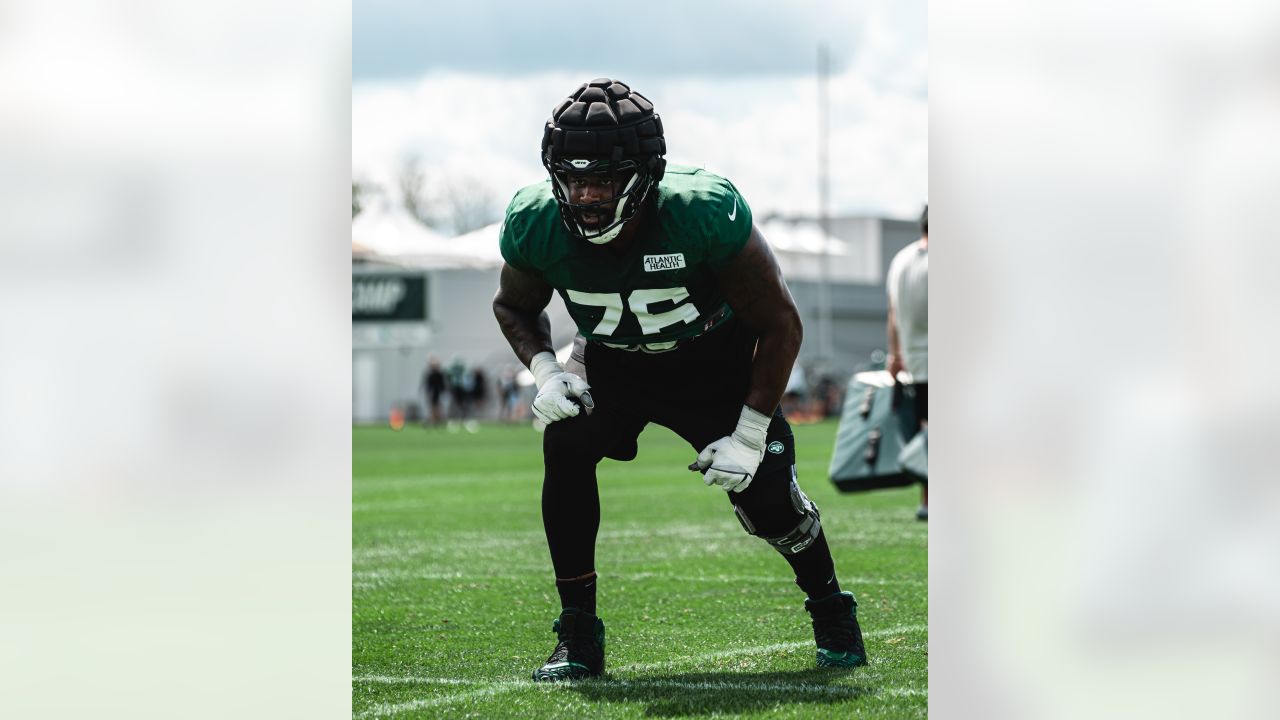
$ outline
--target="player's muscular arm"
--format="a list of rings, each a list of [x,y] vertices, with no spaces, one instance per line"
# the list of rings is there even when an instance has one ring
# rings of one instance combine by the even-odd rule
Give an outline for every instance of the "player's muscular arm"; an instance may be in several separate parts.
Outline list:
[[[803,331],[799,313],[774,256],[763,236],[753,227],[747,244],[720,275],[719,282],[728,302],[736,314],[753,328],[759,336],[746,405],[767,416],[772,415],[781,398],[800,347]]]
[[[553,352],[549,319],[544,310],[550,301],[553,289],[538,277],[522,272],[504,264],[500,276],[500,285],[493,302],[494,314],[503,333],[520,361],[528,367],[534,356],[542,352]]]

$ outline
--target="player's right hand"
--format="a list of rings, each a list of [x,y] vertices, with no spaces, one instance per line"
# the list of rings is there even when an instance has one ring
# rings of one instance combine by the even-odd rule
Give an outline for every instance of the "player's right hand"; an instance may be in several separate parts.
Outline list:
[[[571,400],[578,399],[583,407],[591,410],[594,406],[589,390],[589,384],[579,376],[568,372],[560,372],[550,377],[541,385],[532,405],[533,414],[543,422],[547,424],[579,415],[579,404]]]

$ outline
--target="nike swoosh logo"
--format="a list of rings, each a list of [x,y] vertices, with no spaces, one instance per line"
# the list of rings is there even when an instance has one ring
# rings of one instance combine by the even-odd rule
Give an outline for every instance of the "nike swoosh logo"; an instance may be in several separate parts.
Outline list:
[[[729,221],[734,221],[736,217],[736,212],[737,208],[736,203],[736,196],[734,199],[734,205],[732,211],[728,215]]]

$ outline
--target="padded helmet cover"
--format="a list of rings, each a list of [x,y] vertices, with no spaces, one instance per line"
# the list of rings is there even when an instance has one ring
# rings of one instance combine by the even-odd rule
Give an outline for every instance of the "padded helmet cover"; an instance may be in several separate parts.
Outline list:
[[[552,177],[552,187],[566,227],[571,234],[599,244],[615,238],[624,223],[636,214],[652,189],[661,180],[665,166],[665,142],[661,121],[650,101],[621,82],[601,77],[582,85],[554,109],[545,126],[542,142],[542,162]],[[603,203],[575,204],[570,201],[566,181],[569,174],[608,173],[623,191]],[[599,228],[586,227],[578,213],[596,211],[617,201],[612,221]]]

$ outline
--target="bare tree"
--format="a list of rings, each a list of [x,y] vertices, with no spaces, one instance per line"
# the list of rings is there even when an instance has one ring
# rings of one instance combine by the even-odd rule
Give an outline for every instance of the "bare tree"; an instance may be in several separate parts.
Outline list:
[[[492,189],[472,177],[462,176],[451,180],[446,187],[444,199],[454,231],[458,234],[464,234],[483,227],[500,219],[495,195]]]
[[[410,214],[421,222],[428,225],[435,225],[435,219],[430,209],[432,204],[427,191],[427,176],[419,159],[411,157],[406,159],[402,162],[399,178],[399,187],[403,205]]]
[[[410,214],[424,224],[434,228],[449,227],[455,234],[463,234],[483,227],[499,219],[499,210],[495,194],[489,187],[470,176],[459,176],[444,181],[430,182],[427,171],[419,158],[410,155],[402,161],[398,181],[402,205]]]
[[[353,180],[351,186],[352,217],[353,219],[363,210],[362,196],[365,192],[364,186]]]

